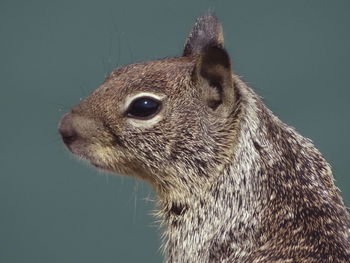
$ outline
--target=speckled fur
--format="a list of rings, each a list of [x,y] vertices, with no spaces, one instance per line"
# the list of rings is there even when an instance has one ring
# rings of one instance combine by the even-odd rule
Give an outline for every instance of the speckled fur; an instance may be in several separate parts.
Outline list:
[[[330,166],[310,141],[282,122],[267,109],[258,95],[241,81],[237,75],[231,73],[230,65],[226,62],[209,69],[220,75],[223,90],[207,88],[213,83],[206,80],[203,73],[198,73],[206,62],[202,53],[207,46],[216,46],[224,57],[222,29],[215,17],[208,15],[199,18],[186,43],[183,57],[130,65],[115,70],[97,90],[68,113],[69,127],[78,135],[67,147],[74,153],[99,168],[114,173],[138,177],[149,182],[158,194],[158,215],[163,229],[163,246],[166,262],[185,262],[290,263],[350,262],[350,216],[334,183]],[[134,126],[123,113],[126,97],[141,92],[151,92],[165,97],[158,122],[149,127]],[[208,98],[214,99],[217,106],[209,107]],[[62,121],[60,130],[67,129],[67,121]]]

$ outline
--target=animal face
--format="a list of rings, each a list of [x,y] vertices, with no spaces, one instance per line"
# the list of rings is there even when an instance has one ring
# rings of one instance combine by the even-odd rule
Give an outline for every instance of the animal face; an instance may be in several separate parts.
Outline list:
[[[235,110],[236,105],[230,58],[222,46],[223,42],[221,27],[213,16],[205,21],[198,21],[192,30],[185,46],[184,55],[180,57],[130,65],[116,69],[106,79],[100,87],[62,118],[59,129],[63,141],[72,153],[88,161],[97,168],[113,173],[134,176],[148,181],[162,191],[186,184],[198,177],[205,180],[220,167],[232,142],[232,114]]]

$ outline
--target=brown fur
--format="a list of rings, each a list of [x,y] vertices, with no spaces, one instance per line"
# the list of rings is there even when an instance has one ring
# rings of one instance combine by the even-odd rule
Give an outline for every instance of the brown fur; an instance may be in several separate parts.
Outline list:
[[[229,56],[223,47],[223,37],[221,25],[213,15],[207,15],[198,19],[187,40],[181,57],[128,65],[115,70],[98,89],[63,117],[60,126],[60,133],[69,150],[99,168],[113,173],[134,176],[150,182],[158,194],[159,215],[164,227],[164,248],[167,262],[235,262],[254,263],[291,262],[295,263],[332,262],[350,262],[350,216],[334,184],[330,166],[310,141],[282,122],[267,109],[260,98],[233,73]],[[139,119],[128,115],[128,109],[138,95],[153,97],[162,102],[158,113],[146,119]]]

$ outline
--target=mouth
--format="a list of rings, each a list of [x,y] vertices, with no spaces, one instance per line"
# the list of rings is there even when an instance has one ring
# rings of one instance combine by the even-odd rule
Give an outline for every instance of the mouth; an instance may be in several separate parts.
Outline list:
[[[85,160],[92,166],[98,170],[101,171],[114,174],[117,174],[117,172],[113,169],[105,164],[100,162],[101,161],[94,159],[96,158],[88,158],[84,157],[84,161]]]
[[[73,145],[69,145],[65,144],[66,147],[71,154],[72,155],[78,159],[88,163],[89,164],[98,169],[102,170],[106,170],[107,168],[99,162],[93,158],[85,151],[79,147],[73,147]]]

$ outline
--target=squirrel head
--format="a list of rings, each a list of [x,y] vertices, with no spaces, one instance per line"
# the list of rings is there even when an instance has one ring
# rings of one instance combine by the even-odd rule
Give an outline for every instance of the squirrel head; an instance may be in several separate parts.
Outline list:
[[[72,153],[88,161],[97,168],[113,173],[138,177],[150,182],[160,194],[177,191],[192,190],[206,182],[223,167],[230,157],[230,149],[232,149],[236,107],[236,96],[230,58],[223,46],[223,35],[222,28],[216,17],[211,14],[198,18],[188,37],[181,57],[153,61],[128,65],[117,69],[108,76],[100,87],[78,105],[74,107],[60,120],[59,131],[65,144]]]

